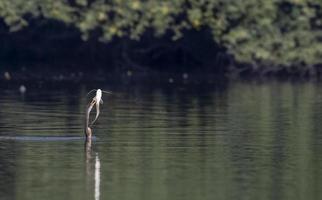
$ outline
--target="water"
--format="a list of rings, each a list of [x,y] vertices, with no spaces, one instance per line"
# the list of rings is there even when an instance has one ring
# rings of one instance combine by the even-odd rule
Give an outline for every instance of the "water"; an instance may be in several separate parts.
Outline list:
[[[56,200],[67,199],[72,200],[109,199],[154,200],[219,199],[225,200],[236,199],[322,199],[322,122],[322,83],[283,83],[279,82],[261,83],[238,82],[220,85],[178,85],[152,86],[97,84],[86,85],[78,84],[57,84],[27,85],[27,92],[24,96],[20,95],[15,85],[5,84],[0,88],[0,200],[34,200]],[[83,118],[87,92],[94,87],[98,87],[112,90],[115,94],[111,96],[103,95],[104,102],[98,123],[93,129],[96,140],[85,142],[83,135]]]

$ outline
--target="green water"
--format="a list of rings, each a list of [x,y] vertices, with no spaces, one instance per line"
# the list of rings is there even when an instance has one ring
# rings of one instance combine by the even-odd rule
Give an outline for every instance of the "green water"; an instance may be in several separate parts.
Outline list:
[[[247,200],[286,199],[322,199],[322,84],[310,82],[300,83],[283,83],[279,82],[261,83],[248,83],[239,82],[220,85],[175,85],[155,86],[130,85],[116,86],[109,84],[71,85],[59,84],[27,85],[27,92],[24,96],[20,95],[15,85],[1,85],[0,95],[0,200],[60,200],[64,199],[73,200],[109,199],[114,200],[198,200],[228,200],[243,199]],[[104,103],[98,123],[93,129],[97,139],[92,142],[86,142],[81,138],[68,140],[64,138],[83,136],[83,118],[87,92],[94,87],[98,87],[113,90],[114,96],[103,96]],[[45,137],[56,137],[61,139],[48,139]],[[8,140],[4,137],[14,137]]]

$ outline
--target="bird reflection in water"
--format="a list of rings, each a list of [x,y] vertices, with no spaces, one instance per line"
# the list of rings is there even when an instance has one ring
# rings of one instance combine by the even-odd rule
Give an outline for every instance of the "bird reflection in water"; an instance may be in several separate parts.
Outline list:
[[[92,140],[90,139],[86,139],[85,143],[85,147],[86,167],[86,174],[88,190],[92,191],[93,182],[94,180],[94,198],[95,200],[99,200],[100,198],[100,161],[98,153],[93,150],[92,147]]]

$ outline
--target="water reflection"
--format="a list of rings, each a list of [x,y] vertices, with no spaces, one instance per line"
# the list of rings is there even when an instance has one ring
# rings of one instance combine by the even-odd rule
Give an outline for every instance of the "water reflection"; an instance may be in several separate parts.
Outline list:
[[[94,134],[99,139],[94,143],[88,142],[84,144],[84,140],[72,141],[16,140],[0,141],[0,197],[4,199],[33,200],[47,199],[51,200],[60,199],[82,200],[103,199],[119,200],[126,199],[140,200],[149,199],[160,200],[209,199],[264,199],[322,199],[322,161],[321,157],[322,147],[321,124],[322,116],[322,84],[310,82],[304,83],[289,83],[271,82],[269,83],[235,83],[221,89],[205,87],[138,87],[130,86],[118,89],[118,95],[106,98],[98,124],[94,128]],[[52,136],[58,137],[68,135],[83,136],[83,111],[86,101],[85,97],[88,90],[75,86],[72,91],[62,87],[39,91],[29,87],[24,100],[9,90],[0,90],[0,136],[34,136],[33,138]]]
[[[100,196],[100,161],[98,155],[98,153],[96,153],[95,158],[95,200],[99,200]]]
[[[100,198],[100,177],[101,179],[100,170],[101,166],[99,157],[98,152],[95,152],[92,148],[92,139],[86,139],[85,142],[86,169],[87,179],[89,190],[90,192],[93,185],[92,183],[94,180],[94,198],[95,200],[99,200]]]

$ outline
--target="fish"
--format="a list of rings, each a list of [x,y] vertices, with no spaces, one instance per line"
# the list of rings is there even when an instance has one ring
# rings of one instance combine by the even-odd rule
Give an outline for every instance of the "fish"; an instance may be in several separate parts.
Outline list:
[[[101,89],[97,89],[96,94],[96,95],[93,99],[93,101],[96,106],[96,114],[95,118],[91,123],[92,126],[98,118],[100,113],[100,104],[103,104],[102,95],[102,91]]]

